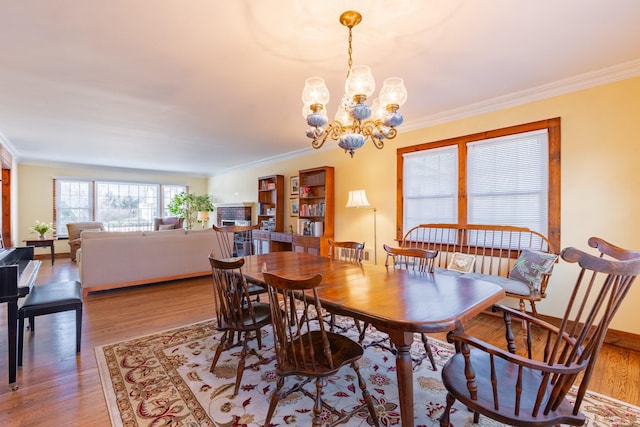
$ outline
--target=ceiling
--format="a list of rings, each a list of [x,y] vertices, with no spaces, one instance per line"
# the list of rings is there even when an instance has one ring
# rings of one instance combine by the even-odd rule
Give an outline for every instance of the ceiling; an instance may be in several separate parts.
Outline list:
[[[301,92],[307,76],[324,76],[332,95],[327,110],[332,118],[342,93],[347,67],[347,29],[337,22],[341,12],[352,9],[362,12],[363,22],[353,30],[353,63],[370,65],[379,88],[386,77],[403,76],[410,97],[400,111],[406,117],[401,132],[500,105],[514,104],[541,95],[621,76],[640,75],[640,0],[523,0],[368,0],[364,1],[240,0],[0,0],[0,143],[8,147],[20,163],[92,165],[199,175],[212,175],[267,159],[282,158],[310,150],[302,114]]]

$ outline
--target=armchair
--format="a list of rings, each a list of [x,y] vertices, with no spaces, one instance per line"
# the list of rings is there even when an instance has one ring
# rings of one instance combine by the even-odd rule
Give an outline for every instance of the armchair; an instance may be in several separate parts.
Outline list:
[[[509,425],[524,426],[581,425],[585,423],[585,417],[579,410],[609,324],[640,271],[640,253],[620,248],[598,238],[590,238],[589,245],[599,250],[599,255],[591,255],[574,248],[566,248],[561,253],[562,260],[577,265],[578,275],[565,314],[558,326],[511,308],[500,305],[494,306],[494,311],[501,313],[505,323],[505,348],[495,347],[467,334],[460,330],[449,332],[448,339],[459,351],[443,366],[442,379],[448,392],[445,409],[440,418],[440,427],[450,427],[449,413],[453,404],[457,400],[474,412],[474,423],[478,422],[480,414]],[[517,349],[512,328],[512,318],[524,320],[529,339],[522,350]],[[577,382],[578,386],[575,400],[566,398],[567,391]],[[533,348],[531,337],[532,329],[542,340],[538,348]]]
[[[81,235],[82,231],[89,230],[105,231],[104,225],[100,222],[77,222],[75,223],[67,223],[68,237],[68,241],[70,248],[70,255],[72,261],[76,261],[76,255],[77,251],[81,246]]]
[[[171,228],[175,229],[179,229],[183,228],[184,219],[180,217],[171,217],[154,218],[154,226],[152,230],[157,231],[161,229],[161,225],[163,229]],[[173,227],[167,227],[171,225]]]

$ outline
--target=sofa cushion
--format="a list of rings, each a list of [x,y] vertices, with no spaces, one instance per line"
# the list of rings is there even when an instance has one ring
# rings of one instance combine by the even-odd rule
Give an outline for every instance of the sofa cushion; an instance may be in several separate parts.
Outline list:
[[[176,228],[175,225],[176,224],[159,224],[158,226],[158,230],[161,231],[172,230]]]
[[[557,259],[557,255],[528,249],[523,249],[520,255],[509,274],[509,278],[519,281],[527,285],[534,291],[539,291],[542,280],[542,275],[549,272]]]
[[[141,231],[101,231],[97,232],[92,232],[81,235],[83,240],[92,239],[117,238],[130,237],[143,237],[144,233]]]
[[[527,284],[520,281],[500,276],[472,272],[470,273],[462,273],[458,271],[440,268],[436,267],[434,270],[435,273],[445,275],[459,275],[464,274],[464,277],[466,277],[493,283],[503,288],[508,293],[523,296],[532,296],[532,289]]]
[[[185,230],[181,228],[172,228],[172,229],[152,231],[144,231],[143,236],[147,237],[160,238],[170,236],[178,236],[186,234]]]

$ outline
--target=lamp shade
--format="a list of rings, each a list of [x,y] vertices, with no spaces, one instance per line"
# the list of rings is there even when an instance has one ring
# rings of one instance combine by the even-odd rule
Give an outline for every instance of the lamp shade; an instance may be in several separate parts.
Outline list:
[[[346,206],[347,208],[356,207],[370,207],[369,200],[368,202],[365,190],[355,190],[349,191],[348,200]]]
[[[345,83],[345,93],[351,97],[358,95],[364,95],[368,97],[372,95],[375,90],[375,81],[369,67],[364,65],[356,65],[351,68],[349,75]]]
[[[200,221],[208,221],[209,217],[208,212],[204,211],[199,211],[197,214],[197,220]]]
[[[305,106],[310,106],[314,104],[320,104],[324,106],[328,103],[330,96],[329,91],[323,79],[319,77],[311,77],[306,80],[302,95],[302,101]]]
[[[381,90],[379,95],[382,105],[386,107],[388,105],[395,105],[402,106],[406,102],[407,96],[407,92],[403,82],[403,79],[399,78],[389,78],[384,81],[383,87]]]

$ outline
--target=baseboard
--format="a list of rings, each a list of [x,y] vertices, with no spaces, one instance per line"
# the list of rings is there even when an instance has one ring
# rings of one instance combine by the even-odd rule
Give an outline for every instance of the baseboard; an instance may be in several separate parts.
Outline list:
[[[604,343],[611,345],[634,351],[640,351],[640,335],[622,331],[616,330],[609,328],[605,337]],[[553,325],[559,325],[561,319],[553,316],[538,314],[537,317]],[[488,310],[484,313],[498,317],[499,315]]]
[[[49,253],[45,253],[47,254],[36,254],[34,255],[34,259],[39,260],[50,260],[51,258],[51,254]],[[70,258],[71,253],[66,252],[68,253],[56,253],[55,256],[56,259]]]

